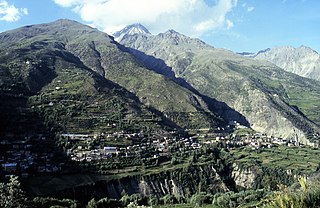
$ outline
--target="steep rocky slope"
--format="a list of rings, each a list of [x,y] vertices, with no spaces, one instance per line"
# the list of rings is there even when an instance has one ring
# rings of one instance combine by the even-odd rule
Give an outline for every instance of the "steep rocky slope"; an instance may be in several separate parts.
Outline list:
[[[108,129],[109,124],[122,122],[122,128],[128,128],[129,122],[132,128],[140,128],[132,124],[152,117],[155,124],[174,127],[203,128],[216,127],[224,122],[210,110],[207,103],[198,95],[185,88],[180,86],[166,77],[149,70],[135,60],[133,56],[128,53],[126,48],[118,44],[108,35],[95,29],[70,20],[60,20],[49,24],[33,25],[6,32],[0,34],[0,57],[2,70],[1,79],[1,96],[10,97],[8,103],[2,103],[2,108],[6,109],[11,106],[11,101],[17,105],[10,110],[22,112],[20,108],[37,114],[45,119],[42,123],[52,122],[69,131],[76,131],[89,130],[100,131]],[[2,122],[6,123],[12,118],[11,114],[7,115],[5,111],[1,111],[4,117],[9,119]],[[12,99],[22,99],[24,104],[20,104]]]
[[[313,133],[317,132],[319,128],[318,124],[320,123],[318,118],[319,106],[320,84],[314,81],[302,78],[287,72],[265,61],[252,60],[222,49],[216,49],[197,39],[191,39],[172,30],[153,36],[146,36],[142,34],[127,35],[122,39],[121,43],[128,47],[132,48],[131,53],[135,55],[138,59],[156,71],[171,77],[182,78],[193,87],[200,92],[207,96],[224,102],[244,115],[250,123],[252,128],[261,132],[276,136],[288,138],[298,138],[302,141],[307,142],[306,138],[312,138]],[[237,119],[228,115],[223,118],[237,120]],[[310,102],[303,104],[306,97]]]
[[[195,193],[204,192],[212,194],[221,193],[231,191],[235,192],[247,189],[265,188],[278,181],[284,182],[284,184],[291,184],[294,176],[287,173],[285,169],[277,168],[276,170],[269,168],[257,164],[246,167],[247,164],[232,163],[216,165],[212,160],[207,163],[190,164],[183,167],[173,167],[169,170],[163,169],[159,169],[155,171],[150,170],[146,172],[122,173],[115,175],[99,175],[89,174],[56,176],[52,177],[45,176],[31,179],[27,181],[28,192],[40,196],[53,196],[61,198],[66,197],[76,199],[80,201],[84,200],[85,202],[89,200],[94,196],[101,198],[106,197],[114,199],[120,199],[125,192],[127,195],[138,194],[143,197],[152,196],[159,198],[169,194],[179,199],[180,197],[187,198]]]
[[[266,50],[261,51],[256,54],[250,56],[256,59],[266,60],[289,72],[291,72],[304,77],[317,80],[320,80],[320,55],[315,51],[308,47],[303,46],[296,48],[289,46],[285,46],[283,47],[277,47]]]
[[[48,177],[40,177],[39,180],[30,180],[29,191],[34,194],[39,195],[51,195],[55,194],[59,196],[66,196],[79,199],[92,196],[96,193],[103,196],[107,196],[111,198],[121,198],[121,194],[125,192],[129,194],[139,193],[143,196],[153,195],[159,197],[159,198],[167,194],[171,194],[175,196],[183,196],[195,193],[200,189],[205,190],[211,193],[224,192],[231,189],[224,182],[229,175],[219,175],[213,165],[205,165],[201,166],[191,166],[181,170],[181,168],[168,171],[162,171],[159,173],[143,175],[138,174],[134,175],[128,175],[124,177],[120,176],[104,176],[84,174],[81,176],[78,175],[74,176],[81,183],[77,183],[69,176],[60,177],[61,183],[65,183],[64,187],[60,185],[56,190],[49,188],[51,181],[44,181]],[[201,181],[204,177],[206,180]],[[53,183],[57,182],[56,178]],[[38,187],[33,189],[32,187]]]

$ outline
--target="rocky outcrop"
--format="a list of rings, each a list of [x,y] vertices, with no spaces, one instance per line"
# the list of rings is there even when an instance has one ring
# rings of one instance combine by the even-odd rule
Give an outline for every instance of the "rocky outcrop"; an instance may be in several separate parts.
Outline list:
[[[237,187],[247,189],[252,189],[256,187],[257,183],[257,181],[256,180],[258,175],[256,169],[253,167],[244,168],[240,168],[239,165],[238,165],[234,163],[232,166],[232,177],[234,180]]]

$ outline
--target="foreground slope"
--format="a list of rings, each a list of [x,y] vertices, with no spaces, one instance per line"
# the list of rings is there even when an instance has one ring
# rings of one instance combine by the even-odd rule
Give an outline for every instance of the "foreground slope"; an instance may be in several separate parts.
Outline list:
[[[303,78],[287,72],[267,62],[254,60],[237,55],[229,51],[222,49],[216,49],[197,39],[192,39],[169,29],[169,31],[153,36],[138,34],[123,36],[121,43],[132,49],[132,53],[143,62],[158,71],[162,71],[164,74],[179,77],[184,79],[196,89],[200,92],[210,97],[224,102],[244,115],[255,130],[272,135],[287,138],[297,138],[307,143],[306,139],[313,139],[318,131],[320,122],[318,116],[319,108],[320,83]],[[165,60],[164,62],[158,61],[157,59]]]
[[[221,124],[222,120],[209,110],[206,103],[202,98],[163,76],[147,69],[140,64],[128,53],[124,47],[115,42],[110,36],[97,30],[70,20],[60,20],[52,23],[28,26],[0,34],[1,46],[0,57],[2,70],[1,83],[1,96],[12,98],[17,106],[12,107],[10,100],[1,107],[6,109],[11,106],[13,111],[24,107],[27,111],[37,112],[43,118],[41,123],[53,122],[66,131],[77,131],[88,130],[101,131],[116,125],[125,128],[137,121],[145,121],[150,120],[174,127],[201,128],[212,128]],[[4,116],[10,120],[15,114],[14,112]],[[133,125],[129,127],[139,129],[139,125]],[[16,99],[22,99],[20,105]],[[18,119],[12,119],[14,124]]]

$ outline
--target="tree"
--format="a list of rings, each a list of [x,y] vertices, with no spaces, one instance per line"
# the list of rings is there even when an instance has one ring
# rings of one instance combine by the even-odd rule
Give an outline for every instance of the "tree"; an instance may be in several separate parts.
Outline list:
[[[32,208],[38,208],[49,207],[51,208],[56,207],[73,208],[77,208],[77,206],[78,206],[76,201],[69,199],[58,199],[50,197],[35,197],[30,203]]]
[[[26,204],[27,200],[25,196],[23,191],[21,190],[21,186],[17,176],[11,176],[8,183],[7,184],[1,183],[0,184],[0,207],[11,208],[22,208],[27,207]]]
[[[97,206],[98,208],[97,203],[96,201],[93,197],[88,203],[86,207],[87,208],[97,208]]]
[[[197,193],[193,195],[192,196],[190,200],[190,203],[195,205],[202,206],[204,204],[208,204],[212,202],[212,200],[213,196],[210,194],[208,194],[204,192],[199,192],[201,193]]]
[[[227,194],[221,194],[223,195],[219,195],[219,196],[214,198],[213,203],[215,205],[222,207],[227,207],[229,206],[230,198]]]
[[[175,165],[179,163],[178,159],[174,156],[173,156],[170,163],[172,164],[170,165]]]
[[[123,206],[127,206],[130,202],[130,198],[128,194],[125,194],[121,197],[120,202],[121,202]]]
[[[168,194],[163,197],[162,198],[163,203],[166,204],[174,204],[176,201],[175,197],[173,195],[169,194]]]
[[[120,201],[123,206],[128,206],[130,202],[140,203],[142,199],[143,198],[139,195],[141,194],[136,194],[138,193],[130,195],[126,194],[121,197]]]
[[[148,199],[148,205],[152,207],[153,206],[155,206],[159,204],[158,198],[154,196],[149,196]]]

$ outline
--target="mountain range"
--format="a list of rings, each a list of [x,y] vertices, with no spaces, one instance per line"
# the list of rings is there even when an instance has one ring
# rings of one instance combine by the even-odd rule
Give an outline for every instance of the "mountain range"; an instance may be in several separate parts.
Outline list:
[[[143,33],[127,34],[123,34],[120,43],[131,49],[131,53],[140,61],[151,69],[170,77],[174,80],[183,80],[197,91],[204,95],[226,103],[229,106],[244,115],[252,128],[258,131],[270,135],[288,138],[299,138],[302,140],[313,137],[319,130],[319,107],[320,83],[309,79],[304,78],[288,72],[277,66],[267,61],[244,57],[224,49],[218,49],[211,46],[198,39],[190,38],[173,30],[155,35],[146,35]],[[225,120],[236,120],[232,115],[221,113],[220,114]],[[220,110],[215,109],[217,113]]]
[[[320,83],[288,72],[267,61],[244,57],[227,50],[215,48],[198,39],[191,38],[172,30],[153,36],[146,28],[139,24],[129,26],[111,36],[98,30],[71,20],[59,20],[48,24],[32,25],[1,33],[0,38],[0,62],[1,72],[0,77],[1,115],[1,133],[16,132],[17,128],[22,133],[47,128],[65,132],[97,132],[112,131],[112,127],[118,130],[147,130],[165,131],[172,129],[215,129],[236,123],[273,136],[295,139],[305,143],[316,140],[319,131]]]

